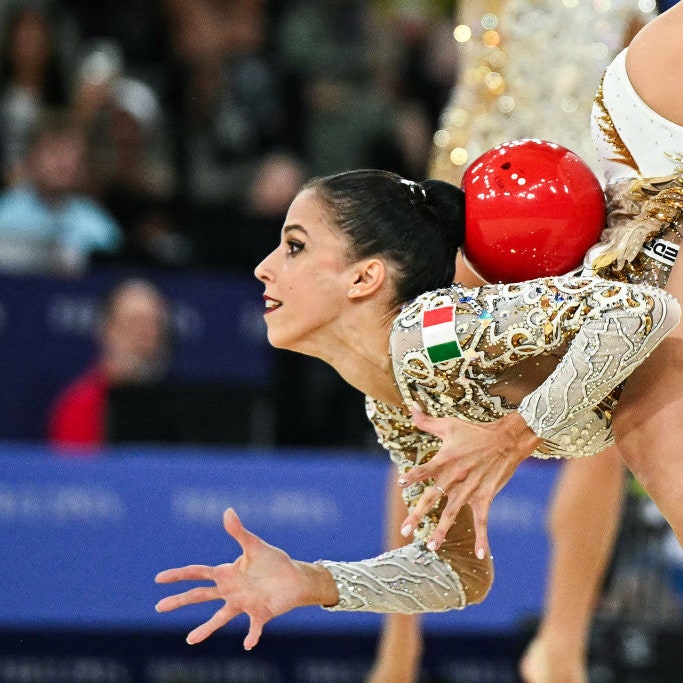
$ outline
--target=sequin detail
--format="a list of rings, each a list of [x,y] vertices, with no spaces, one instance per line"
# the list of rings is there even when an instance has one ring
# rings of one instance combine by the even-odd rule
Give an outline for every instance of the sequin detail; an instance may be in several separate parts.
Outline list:
[[[638,173],[638,165],[616,129],[604,101],[604,93],[603,89],[604,75],[603,75],[594,100],[592,118],[595,125],[613,153],[609,160],[626,166]]]
[[[595,454],[612,444],[611,422],[621,383],[677,322],[680,308],[673,298],[658,289],[607,282],[601,279],[559,277],[507,285],[491,285],[467,291],[458,286],[425,294],[404,308],[394,324],[390,343],[395,379],[407,406],[417,400],[428,414],[457,416],[475,422],[493,422],[516,408],[544,441],[533,454],[538,457],[569,457]],[[423,308],[455,305],[455,326],[464,356],[441,363],[432,363],[420,342],[419,327]],[[506,398],[506,380],[517,365],[548,356],[555,357],[556,368],[549,370],[546,378],[517,404]],[[410,448],[417,463],[440,445],[435,436],[424,436],[425,444],[417,445],[418,436],[410,431],[410,423],[398,420],[380,427],[380,442],[393,449]],[[388,411],[376,402],[373,420],[378,429],[377,415]],[[492,317],[480,316],[486,310]]]
[[[328,561],[320,561],[332,574],[338,588],[340,599],[338,604],[326,608],[333,610],[413,613],[420,612],[435,612],[465,608],[467,602],[460,578],[447,562],[442,561],[437,554],[417,545],[410,545],[369,560],[358,562],[339,563]]]

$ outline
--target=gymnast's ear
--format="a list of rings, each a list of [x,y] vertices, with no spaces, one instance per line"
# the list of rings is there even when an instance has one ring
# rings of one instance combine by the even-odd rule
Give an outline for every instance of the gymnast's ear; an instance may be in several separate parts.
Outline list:
[[[373,294],[383,287],[388,276],[387,265],[382,259],[374,258],[364,259],[356,263],[352,271],[352,277],[348,293],[349,298],[354,299],[361,299]]]

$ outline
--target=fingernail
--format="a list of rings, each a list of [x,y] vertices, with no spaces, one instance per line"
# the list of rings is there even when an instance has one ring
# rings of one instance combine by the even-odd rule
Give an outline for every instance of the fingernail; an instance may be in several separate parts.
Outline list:
[[[410,524],[406,524],[401,528],[401,532],[402,536],[407,537],[411,534],[412,530],[412,526]]]
[[[407,480],[403,478],[400,478],[398,481],[398,485],[402,487],[405,487],[407,484]]]
[[[438,546],[436,540],[430,540],[427,544],[427,548],[431,551],[436,551],[436,550]]]
[[[476,552],[477,558],[481,560],[483,560],[485,557],[485,551],[483,548],[479,548]]]
[[[155,606],[155,610],[158,612],[160,612],[160,603],[157,603]]]
[[[411,411],[416,412],[422,413],[423,412],[421,407],[417,402],[413,402],[411,405]]]
[[[193,640],[192,641],[190,636],[187,636],[186,640],[187,644],[192,645],[194,645],[195,644]]]

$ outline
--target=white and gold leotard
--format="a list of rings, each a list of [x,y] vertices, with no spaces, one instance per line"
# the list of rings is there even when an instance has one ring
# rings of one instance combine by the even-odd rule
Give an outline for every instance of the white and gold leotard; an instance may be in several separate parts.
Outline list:
[[[414,427],[406,407],[417,401],[432,416],[457,416],[473,422],[491,422],[516,409],[543,442],[534,454],[539,457],[570,457],[595,454],[612,443],[611,418],[619,385],[679,321],[680,308],[676,300],[659,288],[587,278],[558,277],[513,284],[466,289],[457,285],[423,295],[404,307],[392,326],[390,348],[394,377],[405,403],[398,408],[368,397],[366,406],[379,438],[401,473],[429,459],[439,450],[441,440]],[[423,543],[433,530],[441,510],[439,506],[422,520],[412,544],[370,560],[352,563],[324,562],[337,581],[341,601],[332,609],[411,612],[448,610],[482,600],[493,581],[490,558],[479,562],[473,554],[474,537],[470,508],[464,507],[438,553],[428,551]],[[403,492],[408,507],[414,505],[425,487],[419,482]],[[530,385],[528,376],[544,375]]]
[[[607,69],[597,93],[592,113],[592,134],[606,180],[605,188],[608,204],[608,221],[599,243],[588,251],[584,264],[588,271],[605,278],[664,286],[676,258],[683,235],[683,127],[667,120],[651,109],[640,97],[631,84],[626,69],[626,49],[618,55]]]

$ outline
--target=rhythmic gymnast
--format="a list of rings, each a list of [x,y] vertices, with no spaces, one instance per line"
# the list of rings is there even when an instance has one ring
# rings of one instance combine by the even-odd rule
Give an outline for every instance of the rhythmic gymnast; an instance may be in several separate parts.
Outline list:
[[[319,357],[333,366],[343,378],[366,395],[367,414],[404,479],[443,450],[441,440],[422,428],[437,416],[449,416],[461,426],[461,456],[497,463],[496,481],[503,485],[523,456],[570,457],[598,453],[612,443],[611,410],[617,399],[618,387],[676,326],[681,310],[676,300],[659,288],[587,277],[557,277],[470,289],[453,284],[456,252],[464,237],[464,195],[458,188],[442,181],[411,182],[384,171],[353,171],[310,181],[295,198],[286,217],[279,245],[254,271],[264,284],[268,338],[273,346]],[[333,610],[365,610],[379,612],[421,612],[457,609],[484,600],[493,579],[493,566],[481,529],[481,508],[460,504],[450,531],[434,541],[445,507],[453,507],[440,481],[424,484],[417,481],[403,490],[414,523],[412,544],[361,562],[298,562],[246,530],[233,510],[225,511],[224,528],[242,545],[242,555],[233,562],[214,567],[197,565],[160,572],[156,581],[208,580],[214,583],[162,599],[156,607],[160,612],[208,600],[225,600],[214,616],[188,634],[188,643],[200,642],[241,612],[250,615],[250,628],[243,645],[249,650],[258,642],[265,622],[298,606],[317,604]]]

